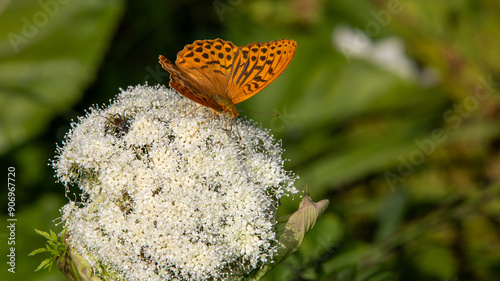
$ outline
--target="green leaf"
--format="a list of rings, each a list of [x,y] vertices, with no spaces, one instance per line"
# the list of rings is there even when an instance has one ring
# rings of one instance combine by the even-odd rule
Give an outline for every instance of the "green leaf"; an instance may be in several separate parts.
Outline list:
[[[375,236],[377,241],[387,237],[395,232],[398,228],[402,220],[404,214],[405,208],[408,203],[408,196],[406,190],[402,189],[395,189],[391,194],[386,200],[379,211],[378,217],[379,225]]]
[[[35,229],[35,232],[40,235],[46,238],[46,239],[51,240],[51,236],[47,232]]]
[[[356,264],[352,264],[341,268],[338,268],[334,274],[332,274],[328,280],[349,281],[389,281],[398,280],[395,275],[391,272],[384,271],[382,267],[378,266],[374,266],[367,268],[362,269]]]
[[[50,251],[49,249],[44,248],[41,248],[37,249],[33,251],[29,254],[28,255],[28,256],[32,256],[37,254],[40,253]]]
[[[58,240],[57,234],[53,231],[51,229],[50,232],[51,240],[56,241]]]
[[[50,257],[46,259],[40,264],[36,270],[37,271],[43,268],[48,268],[49,272],[53,264],[56,260],[63,258],[66,254],[65,235],[64,229],[59,236],[54,232],[50,229],[50,234],[46,232],[35,229],[38,234],[48,239],[45,248],[40,248],[33,251],[28,256],[32,256],[39,253],[46,252],[50,252]]]
[[[356,276],[356,266],[352,265],[351,265],[339,271],[336,275],[336,280],[341,281],[354,281]]]
[[[39,271],[40,269],[49,268],[49,271],[52,265],[52,259],[50,258],[46,258],[48,259],[43,260],[40,264],[35,271]]]
[[[264,265],[250,280],[259,280],[263,277],[278,264],[297,250],[302,242],[304,237],[324,212],[328,206],[329,202],[327,199],[322,200],[316,203],[312,201],[308,194],[306,193],[301,202],[297,211],[291,215],[284,227],[282,232],[278,239],[278,243],[282,246],[275,255],[273,259],[273,263]]]
[[[391,272],[384,272],[374,277],[369,279],[369,281],[392,281],[399,280],[396,274],[395,274]]]
[[[76,103],[89,83],[93,80],[119,18],[123,5],[123,0],[100,1],[96,0],[86,1],[57,1],[17,0],[7,4],[6,9],[1,12],[0,25],[0,155],[16,144],[18,145],[44,131],[53,117]]]

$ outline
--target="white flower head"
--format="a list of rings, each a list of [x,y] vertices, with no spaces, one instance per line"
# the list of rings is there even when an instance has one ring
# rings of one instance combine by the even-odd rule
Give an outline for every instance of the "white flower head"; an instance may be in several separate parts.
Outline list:
[[[211,115],[204,107],[187,116],[183,116],[198,106],[174,91],[163,87],[138,86],[121,92],[111,105],[105,108],[94,107],[72,127],[52,164],[60,182],[67,186],[76,185],[82,190],[82,202],[71,202],[61,209],[70,245],[87,260],[99,275],[108,270],[127,280],[160,280],[173,279],[188,280],[223,279],[234,274],[243,274],[270,261],[278,246],[276,242],[276,211],[279,197],[299,192],[293,185],[296,176],[283,169],[282,148],[269,133],[249,121],[238,118],[233,119],[232,131],[228,135],[225,129],[226,118],[218,116],[205,124],[193,135],[194,131]]]

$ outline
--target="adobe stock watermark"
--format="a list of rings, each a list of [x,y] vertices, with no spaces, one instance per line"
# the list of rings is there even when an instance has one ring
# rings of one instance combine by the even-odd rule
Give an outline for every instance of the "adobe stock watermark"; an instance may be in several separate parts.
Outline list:
[[[16,273],[16,225],[17,221],[16,216],[16,167],[9,167],[7,171],[7,178],[8,186],[6,194],[7,196],[8,202],[6,207],[7,213],[10,218],[6,218],[7,224],[8,233],[8,238],[5,242],[8,246],[6,247],[8,250],[7,258],[8,272],[12,273]]]
[[[370,11],[370,14],[373,19],[367,22],[364,27],[364,32],[358,28],[354,28],[355,35],[353,36],[352,40],[347,40],[350,42],[342,42],[338,44],[339,49],[344,55],[348,63],[352,62],[351,61],[351,56],[356,54],[360,52],[371,44],[371,40],[369,39],[378,36],[382,32],[383,28],[387,27],[391,21],[393,16],[402,12],[404,8],[400,0],[391,0],[387,2],[386,8],[377,12],[373,10]]]
[[[239,5],[244,1],[241,0],[214,0],[212,3],[217,14],[221,22],[224,20],[224,13],[234,11],[234,8]]]
[[[30,39],[34,38],[41,28],[42,28],[48,24],[50,18],[53,18],[60,12],[61,6],[66,4],[71,0],[39,0],[38,4],[41,9],[34,13],[29,17],[24,16],[20,19],[23,23],[20,33],[9,32],[7,36],[13,49],[16,54],[19,52],[21,46],[28,43]]]
[[[298,116],[295,114],[289,114],[285,105],[281,111],[276,108],[273,108],[273,113],[275,114],[279,114],[279,115],[272,118],[270,122],[270,129],[276,132],[280,132],[284,130],[287,125],[291,123],[291,120],[295,119]]]
[[[317,237],[315,245],[319,245],[312,251],[312,256],[307,257],[303,257],[303,263],[306,267],[297,269],[297,271],[287,271],[287,273],[282,276],[281,280],[297,280],[293,278],[304,277],[302,276],[298,276],[300,270],[309,269],[317,272],[320,267],[321,267],[322,263],[332,257],[336,249],[341,246],[338,244],[333,244],[334,239],[333,239],[332,235],[328,235],[326,238],[322,237]]]
[[[399,163],[397,172],[386,171],[384,174],[386,181],[392,191],[398,183],[402,183],[415,172],[416,167],[422,165],[436,150],[437,146],[445,141],[448,137],[447,132],[441,127],[433,130],[429,137],[421,140],[417,138],[414,142],[417,147],[409,153],[405,158],[402,154],[398,156]],[[458,130],[465,120],[470,117],[472,112],[476,111],[479,107],[480,102],[490,98],[494,91],[494,87],[500,86],[500,82],[493,81],[491,73],[487,80],[483,77],[478,78],[480,84],[475,89],[473,94],[468,96],[460,103],[454,104],[452,108],[446,110],[443,114],[444,127],[448,128],[448,132]]]
[[[154,68],[148,65],[144,68],[148,74],[145,75],[143,79],[143,84],[145,83],[151,78],[157,83],[163,83],[165,79],[169,77],[170,74],[167,70],[163,69],[159,62],[157,63]]]

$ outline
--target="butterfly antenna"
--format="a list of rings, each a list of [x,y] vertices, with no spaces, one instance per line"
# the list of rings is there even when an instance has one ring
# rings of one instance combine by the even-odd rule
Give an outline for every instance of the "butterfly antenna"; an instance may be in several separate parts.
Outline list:
[[[280,114],[278,113],[268,113],[256,112],[252,111],[238,110],[240,112],[252,113],[256,114],[271,115],[276,116],[280,116]]]

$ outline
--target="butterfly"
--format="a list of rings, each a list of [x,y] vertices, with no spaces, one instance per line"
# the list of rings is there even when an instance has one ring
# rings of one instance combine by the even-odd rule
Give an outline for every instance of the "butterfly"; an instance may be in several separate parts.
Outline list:
[[[295,54],[296,42],[289,39],[276,40],[265,43],[252,43],[242,47],[238,47],[231,42],[219,39],[213,40],[197,40],[192,44],[186,45],[184,49],[177,54],[175,65],[162,55],[159,56],[159,61],[163,68],[170,73],[170,86],[184,96],[199,104],[212,109],[212,116],[200,125],[202,125],[214,118],[215,113],[229,117],[228,121],[240,114],[234,105],[255,95],[276,79],[287,67]]]

